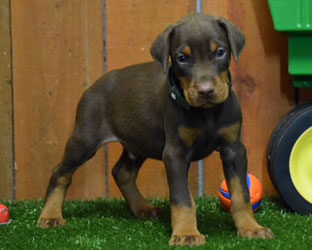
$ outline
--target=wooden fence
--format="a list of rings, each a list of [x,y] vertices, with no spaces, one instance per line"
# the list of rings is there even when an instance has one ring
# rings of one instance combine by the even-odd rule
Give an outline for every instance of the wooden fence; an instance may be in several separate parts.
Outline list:
[[[195,0],[63,0],[2,0],[0,7],[0,182],[0,199],[34,199],[43,198],[51,172],[61,159],[66,141],[72,130],[76,106],[83,91],[107,70],[117,69],[132,64],[152,60],[149,49],[154,39],[168,24],[173,23],[196,10]],[[249,159],[249,171],[255,175],[263,182],[265,195],[271,195],[275,192],[268,175],[266,163],[266,151],[271,132],[282,116],[293,107],[293,89],[287,71],[287,38],[274,31],[267,1],[261,0],[202,0],[203,12],[218,16],[223,16],[240,26],[247,36],[247,44],[238,64],[233,63],[231,67],[234,80],[234,89],[241,103],[244,117],[243,140],[247,147]],[[100,197],[121,197],[120,193],[109,172],[120,156],[120,144],[114,143],[108,146],[108,150],[101,149],[94,158],[78,170],[68,194],[69,199],[90,199]],[[141,171],[137,182],[143,194],[149,197],[168,197],[168,191],[165,170],[161,162],[148,160]],[[223,176],[219,154],[215,153],[205,160],[205,195],[216,195]],[[198,186],[198,172],[196,163],[191,167],[190,178],[192,192],[196,195]]]

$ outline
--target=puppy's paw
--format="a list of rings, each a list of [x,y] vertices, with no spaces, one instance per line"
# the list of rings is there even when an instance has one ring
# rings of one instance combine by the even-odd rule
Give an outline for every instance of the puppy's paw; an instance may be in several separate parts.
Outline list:
[[[273,233],[269,228],[261,227],[242,227],[237,230],[237,233],[239,236],[251,239],[255,238],[266,239],[272,239],[275,237]]]
[[[193,234],[189,234],[185,233],[183,234],[173,233],[170,240],[169,241],[169,245],[172,246],[199,246],[205,244],[206,240],[204,235],[203,235],[198,232],[199,233]]]
[[[37,227],[45,229],[48,228],[57,227],[61,227],[66,225],[66,220],[62,218],[44,218],[40,217],[38,220],[37,225]]]

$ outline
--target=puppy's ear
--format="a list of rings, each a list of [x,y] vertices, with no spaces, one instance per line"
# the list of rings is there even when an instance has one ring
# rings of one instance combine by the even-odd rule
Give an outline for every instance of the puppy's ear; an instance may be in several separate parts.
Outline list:
[[[235,25],[232,23],[221,17],[217,20],[221,27],[225,29],[230,44],[231,50],[233,54],[235,61],[238,61],[240,55],[245,45],[245,36],[241,30]]]
[[[173,33],[174,27],[174,25],[169,25],[165,30],[165,31],[160,34],[156,39],[153,44],[150,50],[150,52],[155,61],[157,61],[162,64],[164,72],[166,73],[167,72],[169,60],[170,44],[171,37]]]

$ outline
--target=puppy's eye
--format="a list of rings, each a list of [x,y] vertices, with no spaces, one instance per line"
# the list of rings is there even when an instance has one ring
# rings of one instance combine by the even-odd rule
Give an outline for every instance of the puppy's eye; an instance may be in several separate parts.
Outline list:
[[[223,48],[221,47],[217,49],[216,54],[216,58],[218,58],[219,59],[224,57],[226,53],[226,50]]]
[[[177,62],[180,63],[187,63],[189,59],[190,58],[186,56],[183,54],[178,54],[178,56],[176,58]]]

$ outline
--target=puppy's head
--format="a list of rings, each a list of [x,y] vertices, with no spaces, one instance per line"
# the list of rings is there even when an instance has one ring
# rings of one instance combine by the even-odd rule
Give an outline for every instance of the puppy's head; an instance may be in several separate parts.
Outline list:
[[[158,36],[151,48],[151,53],[154,59],[162,64],[165,73],[167,72],[170,58],[172,68],[173,76],[180,84],[187,102],[194,107],[211,107],[224,102],[228,98],[229,92],[229,76],[228,72],[230,63],[231,55],[232,54],[236,62],[245,44],[245,36],[239,28],[230,22],[223,18],[216,18],[202,14],[194,14],[183,19],[176,24],[168,26],[165,31]]]

